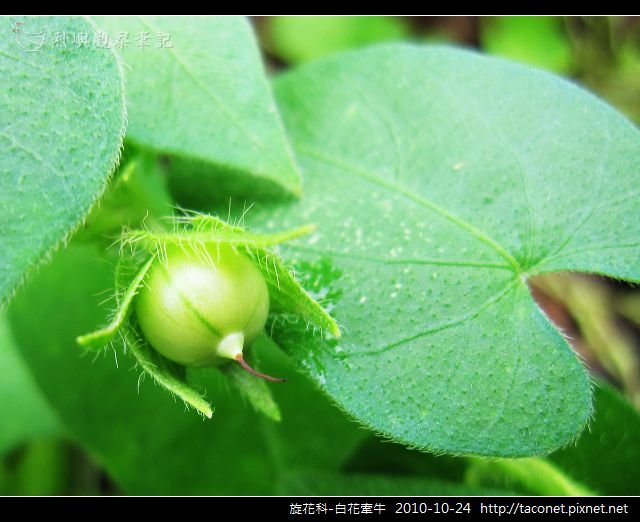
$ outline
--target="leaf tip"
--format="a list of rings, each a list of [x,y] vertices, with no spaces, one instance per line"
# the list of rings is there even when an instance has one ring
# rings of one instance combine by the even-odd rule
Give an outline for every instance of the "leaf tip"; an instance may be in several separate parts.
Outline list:
[[[75,340],[78,345],[84,348],[89,348],[93,347],[93,342],[95,338],[95,334],[93,333],[88,333],[90,334],[85,334],[77,336]]]
[[[305,230],[305,233],[312,233],[316,231],[317,231],[318,227],[317,224],[313,223],[310,223],[302,227],[302,229]]]
[[[280,423],[282,421],[282,417],[279,408],[275,410],[268,413],[267,417],[274,422]]]
[[[343,336],[340,329],[336,322],[332,320],[331,328],[330,331],[334,338],[339,339]]]
[[[291,193],[295,198],[300,199],[302,198],[303,194],[302,186],[298,183],[294,185],[289,187],[289,189]]]
[[[104,348],[108,344],[110,337],[106,334],[104,329],[96,330],[96,331],[81,335],[77,336],[75,340],[77,344],[83,348],[90,350],[98,350]]]

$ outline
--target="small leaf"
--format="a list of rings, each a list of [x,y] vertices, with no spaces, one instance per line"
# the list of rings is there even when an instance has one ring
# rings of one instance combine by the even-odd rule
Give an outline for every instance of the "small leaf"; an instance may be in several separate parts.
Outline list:
[[[3,82],[3,94],[0,101],[0,305],[5,304],[28,273],[43,260],[80,225],[92,205],[104,190],[109,176],[117,164],[125,126],[124,92],[119,65],[112,50],[93,46],[72,46],[58,49],[51,40],[53,34],[94,34],[94,28],[85,18],[58,16],[54,17],[2,17],[3,36],[0,40],[0,76]]]
[[[146,275],[156,258],[155,255],[151,255],[138,271],[135,276],[128,285],[125,292],[118,300],[117,308],[113,317],[107,326],[88,334],[82,335],[77,338],[77,342],[82,346],[87,348],[100,349],[104,347],[111,342],[121,328],[123,328],[131,310],[131,306],[136,295],[143,282]]]
[[[156,383],[184,401],[186,405],[190,406],[209,419],[213,416],[213,410],[210,404],[193,388],[186,383],[181,371],[185,369],[168,360],[147,344],[140,333],[127,332],[125,339],[126,348],[132,352],[144,372],[152,377]]]
[[[314,230],[315,226],[305,226],[279,233],[271,234],[253,234],[240,227],[226,224],[217,218],[208,221],[206,225],[216,224],[215,228],[204,228],[202,216],[192,226],[189,217],[185,220],[179,220],[175,222],[184,226],[173,231],[156,231],[147,229],[127,230],[122,235],[122,249],[129,247],[133,249],[140,245],[147,250],[151,252],[157,251],[159,246],[173,245],[182,246],[192,246],[201,243],[226,243],[249,249],[276,245],[296,238],[309,233]]]
[[[340,338],[341,334],[339,327],[328,311],[305,290],[298,281],[291,270],[287,268],[280,256],[264,248],[256,247],[248,249],[246,253],[256,261],[267,282],[273,313],[278,314],[283,314],[286,322],[302,319],[328,332],[335,338]]]
[[[188,181],[192,188],[220,190],[222,184],[232,187],[241,178],[249,178],[254,187],[275,185],[294,195],[300,195],[300,176],[292,156],[249,23],[241,17],[213,16],[183,17],[156,16],[97,17],[98,24],[109,33],[112,39],[121,32],[137,36],[140,40],[120,49],[124,61],[129,111],[129,126],[127,138],[142,146],[186,160],[194,160],[200,164],[197,175]]]
[[[226,364],[220,367],[220,369],[235,387],[249,402],[255,409],[277,423],[281,421],[281,414],[277,404],[274,399],[270,389],[266,382],[262,379],[257,379],[238,365],[234,364]]]

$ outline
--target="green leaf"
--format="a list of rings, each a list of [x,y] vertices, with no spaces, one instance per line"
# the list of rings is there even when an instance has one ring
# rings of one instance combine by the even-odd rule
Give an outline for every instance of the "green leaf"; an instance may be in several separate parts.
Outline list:
[[[126,321],[131,311],[131,307],[132,303],[144,281],[144,279],[151,266],[156,259],[156,255],[151,255],[135,274],[133,278],[126,288],[122,296],[119,296],[116,310],[108,325],[90,333],[78,336],[77,341],[80,345],[88,348],[99,349],[103,348],[114,339],[120,329],[124,327]]]
[[[565,73],[569,72],[573,64],[571,43],[564,29],[561,17],[545,16],[502,16],[491,18],[483,18],[481,27],[480,38],[482,48],[487,52],[560,73]]]
[[[175,245],[186,247],[208,242],[224,242],[238,247],[247,249],[273,246],[310,233],[316,228],[309,225],[282,232],[270,234],[258,234],[252,233],[239,226],[231,225],[214,216],[195,214],[192,216],[174,218],[175,225],[182,225],[181,229],[155,231],[144,228],[129,230],[125,230],[122,235],[123,250],[129,248],[135,249],[139,244],[151,252],[159,252],[157,256],[161,257],[166,245]]]
[[[126,64],[127,97],[129,109],[129,125],[127,137],[136,143],[157,151],[200,163],[199,179],[191,179],[190,183],[206,187],[226,183],[230,189],[238,177],[250,177],[255,187],[275,184],[296,195],[300,194],[300,177],[292,156],[261,62],[255,39],[249,23],[240,17],[185,17],[152,16],[146,17],[98,17],[98,22],[116,42],[118,33],[130,34],[130,41],[120,51]]]
[[[598,383],[595,392],[595,414],[589,426],[575,443],[550,455],[549,459],[573,477],[592,488],[602,495],[640,495],[640,443],[640,414],[619,393],[604,383]]]
[[[263,414],[272,420],[277,422],[281,421],[281,413],[274,399],[270,388],[263,379],[258,379],[236,364],[225,364],[220,369],[230,381],[230,382],[245,398],[254,408],[257,411]]]
[[[311,221],[320,224],[317,234],[282,248],[284,258],[313,280],[310,291],[321,290],[332,300],[332,313],[344,332],[341,340],[322,339],[295,325],[275,325],[273,338],[333,399],[359,421],[397,442],[438,452],[506,456],[528,456],[546,453],[576,438],[591,415],[591,393],[587,374],[567,343],[535,304],[525,283],[530,276],[548,271],[582,270],[640,281],[640,208],[637,204],[640,136],[636,128],[609,107],[569,83],[525,67],[455,49],[396,45],[349,53],[309,65],[279,79],[275,90],[305,175],[306,200],[296,203],[256,207],[246,217],[251,225],[272,229]]]
[[[0,305],[5,304],[28,273],[45,258],[78,227],[95,201],[104,191],[108,177],[117,164],[125,125],[125,112],[122,80],[119,65],[112,51],[91,45],[77,46],[71,43],[65,48],[55,47],[54,34],[94,34],[95,28],[83,17],[54,17],[2,17],[3,35],[0,41],[0,75],[3,80],[3,95],[0,101],[0,262]]]
[[[287,377],[287,383],[272,387],[282,414],[282,423],[274,423],[255,413],[230,387],[220,372],[212,371],[205,380],[207,398],[216,404],[216,414],[211,422],[185,412],[183,404],[135,370],[132,356],[108,353],[106,357],[86,357],[77,347],[75,337],[99,322],[105,313],[99,304],[104,290],[113,287],[112,269],[99,249],[93,246],[72,244],[68,249],[58,252],[52,264],[42,269],[11,305],[9,312],[17,343],[37,382],[75,439],[90,451],[125,491],[132,494],[206,494],[211,495],[274,494],[280,476],[298,462],[312,469],[337,470],[366,432],[347,420],[269,343],[255,343],[252,347],[260,356],[261,370]],[[33,327],[33,317],[38,317],[38,328]]]
[[[280,58],[290,63],[300,63],[318,58],[339,51],[381,42],[404,39],[409,36],[409,28],[406,22],[397,17],[385,16],[277,16],[267,19],[265,39],[270,50]]]
[[[151,376],[157,384],[166,389],[184,402],[186,406],[191,407],[210,420],[213,415],[213,408],[199,393],[186,383],[184,379],[184,368],[174,363],[161,355],[147,343],[139,332],[135,334],[127,332],[124,344],[134,355],[137,362],[145,373]]]
[[[53,411],[36,385],[16,346],[6,316],[0,315],[0,367],[2,371],[2,377],[0,381],[0,418],[4,419],[0,428],[0,455],[11,449],[17,444],[37,437],[58,435],[62,433],[62,428]]]
[[[269,291],[271,312],[276,315],[275,320],[282,320],[287,324],[300,321],[308,328],[310,324],[318,327],[335,338],[340,338],[341,333],[338,325],[328,312],[315,298],[321,299],[322,295],[311,295],[305,290],[292,271],[288,268],[283,260],[279,255],[264,248],[256,247],[245,252],[256,261],[265,278]]]

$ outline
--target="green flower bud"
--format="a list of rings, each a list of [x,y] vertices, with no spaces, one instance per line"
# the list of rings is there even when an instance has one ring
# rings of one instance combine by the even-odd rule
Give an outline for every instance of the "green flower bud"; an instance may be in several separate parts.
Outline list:
[[[138,323],[147,341],[162,355],[183,365],[200,367],[217,365],[229,360],[235,360],[251,373],[270,380],[280,380],[259,373],[249,367],[243,359],[243,347],[251,344],[262,331],[265,325],[269,309],[269,296],[267,286],[261,272],[247,257],[225,244],[209,244],[197,252],[190,248],[168,247],[166,251],[166,260],[155,262],[148,272],[135,304]]]

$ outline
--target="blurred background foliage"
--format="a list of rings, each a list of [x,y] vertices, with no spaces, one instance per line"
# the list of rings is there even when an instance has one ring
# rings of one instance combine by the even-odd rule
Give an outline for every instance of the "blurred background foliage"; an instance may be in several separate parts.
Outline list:
[[[604,98],[635,122],[640,122],[640,17],[389,17],[373,16],[369,17],[256,17],[252,19],[269,69],[274,73],[329,54],[381,42],[401,41],[446,43],[477,48],[483,52],[538,67],[569,78]],[[292,472],[284,487],[287,493],[342,493],[433,494],[456,494],[466,492],[456,484],[468,484],[485,493],[578,494],[594,492],[612,494],[638,494],[640,485],[610,472],[617,463],[638,462],[640,434],[636,414],[606,384],[596,390],[596,420],[591,431],[580,438],[576,446],[560,450],[546,459],[524,459],[515,461],[438,457],[413,451],[362,432],[356,449],[341,467],[342,474]],[[15,347],[5,320],[0,320],[0,366],[5,370],[0,385],[0,494],[116,494],[121,492],[95,460],[72,441],[37,390]],[[538,303],[566,335],[595,377],[621,391],[635,408],[640,410],[640,291],[629,284],[592,275],[563,273],[542,276],[530,283]],[[579,482],[567,481],[556,472],[556,465],[570,472]],[[599,485],[594,491],[583,486],[580,482]],[[600,464],[593,466],[593,455],[598,454]],[[545,479],[531,481],[532,475]],[[619,423],[629,423],[617,430]]]

